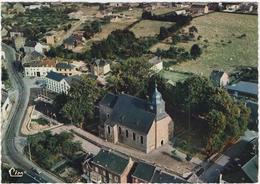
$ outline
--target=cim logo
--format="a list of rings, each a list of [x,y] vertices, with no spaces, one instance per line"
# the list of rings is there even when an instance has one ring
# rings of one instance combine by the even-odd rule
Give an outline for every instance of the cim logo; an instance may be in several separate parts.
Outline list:
[[[11,177],[22,177],[24,173],[23,171],[19,171],[16,169],[12,167],[9,171],[10,178]]]

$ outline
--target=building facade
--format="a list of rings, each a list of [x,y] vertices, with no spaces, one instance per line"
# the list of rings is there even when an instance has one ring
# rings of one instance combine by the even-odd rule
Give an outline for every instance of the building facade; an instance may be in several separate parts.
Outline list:
[[[123,157],[123,156],[111,151],[101,150],[98,154],[83,164],[83,170],[85,174],[87,177],[87,182],[100,183],[129,183],[129,173],[132,167],[134,162],[129,158]]]
[[[100,108],[100,119],[101,123],[100,130],[100,136],[109,141],[115,143],[119,142],[130,146],[140,150],[147,153],[167,143],[173,131],[173,124],[172,120],[169,115],[165,111],[165,103],[157,89],[156,89],[150,101],[148,102],[139,98],[128,95],[123,94],[119,95],[115,95],[111,93],[107,94],[101,101],[99,106]]]
[[[32,63],[26,63],[23,65],[24,67],[25,76],[32,77],[42,77],[46,76],[48,72],[52,71],[56,71],[55,65],[56,67],[56,61],[52,59],[44,59],[40,62],[36,61]]]
[[[63,93],[68,94],[68,92],[70,88],[70,84],[66,77],[58,73],[51,71],[50,71],[44,79],[45,81],[46,87],[47,89],[56,93]]]

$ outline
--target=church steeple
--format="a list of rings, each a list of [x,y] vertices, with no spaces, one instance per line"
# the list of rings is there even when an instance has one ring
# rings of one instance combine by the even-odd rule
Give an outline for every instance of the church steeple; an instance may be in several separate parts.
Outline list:
[[[151,101],[151,109],[156,115],[156,121],[163,119],[167,114],[166,115],[165,108],[165,103],[160,92],[159,92],[157,88],[157,84],[155,84],[155,90],[152,96]]]

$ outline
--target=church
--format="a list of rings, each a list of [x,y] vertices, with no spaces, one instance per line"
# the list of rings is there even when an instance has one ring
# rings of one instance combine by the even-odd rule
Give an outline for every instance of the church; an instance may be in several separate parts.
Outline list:
[[[101,137],[108,141],[115,143],[121,143],[147,153],[151,151],[160,147],[168,142],[169,138],[173,131],[173,122],[169,115],[165,111],[165,103],[160,93],[155,86],[155,90],[150,100],[146,101],[140,98],[139,98],[125,94],[116,95],[112,93],[107,93],[99,103],[100,119],[101,125],[99,131]]]

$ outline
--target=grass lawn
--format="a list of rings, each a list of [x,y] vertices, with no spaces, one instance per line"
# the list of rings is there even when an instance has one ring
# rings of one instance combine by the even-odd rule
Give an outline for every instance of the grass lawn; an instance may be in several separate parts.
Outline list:
[[[177,84],[176,83],[176,82],[183,81],[189,77],[191,75],[189,74],[182,73],[180,72],[170,71],[162,70],[160,73],[163,77],[164,78],[170,81],[168,81],[168,82],[173,85]]]
[[[157,15],[165,14],[166,13],[172,12],[177,8],[160,7],[162,8],[157,8],[151,12]]]
[[[178,43],[177,46],[183,47],[188,51],[194,43],[199,43],[201,46],[206,45],[208,47],[203,49],[203,53],[200,58],[197,59],[196,62],[187,62],[180,64],[172,66],[175,70],[182,71],[186,71],[204,75],[208,77],[213,69],[222,69],[228,72],[230,72],[238,66],[257,66],[258,61],[257,52],[258,48],[257,47],[258,42],[257,31],[257,16],[236,14],[220,13],[213,13],[208,15],[199,17],[194,19],[191,24],[197,27],[198,31],[198,35],[202,36],[201,40],[192,41],[187,43]],[[247,35],[243,38],[236,38],[243,34]],[[207,38],[208,43],[204,42]]]
[[[142,8],[132,8],[134,9],[130,11],[128,10],[129,11],[125,11],[119,12],[124,14],[126,14],[124,15],[130,16],[135,19],[140,19],[142,15],[143,11]]]
[[[143,20],[137,24],[132,28],[131,27],[131,31],[133,31],[137,38],[138,37],[154,36],[158,34],[159,34],[161,26],[168,27],[172,26],[174,23],[170,22],[156,21],[152,20]]]

